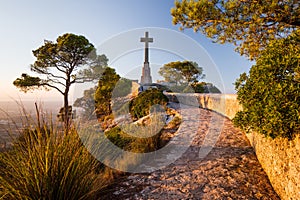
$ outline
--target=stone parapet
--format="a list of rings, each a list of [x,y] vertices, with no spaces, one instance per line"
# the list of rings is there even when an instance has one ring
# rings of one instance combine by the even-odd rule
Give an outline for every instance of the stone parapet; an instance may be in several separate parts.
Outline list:
[[[234,117],[236,112],[242,109],[242,107],[238,102],[236,98],[236,95],[232,94],[210,94],[188,93],[183,94],[175,93],[166,93],[166,94],[169,98],[171,101],[178,102],[187,105],[191,105],[202,108],[215,111],[231,119]]]

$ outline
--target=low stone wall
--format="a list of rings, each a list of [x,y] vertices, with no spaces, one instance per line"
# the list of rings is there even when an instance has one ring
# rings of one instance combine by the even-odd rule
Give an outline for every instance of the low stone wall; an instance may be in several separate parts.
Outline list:
[[[171,93],[166,93],[166,94],[171,101],[175,102],[179,102],[186,105],[190,105],[207,109],[215,111],[231,119],[234,117],[236,112],[242,109],[241,105],[237,102],[236,95],[230,94],[198,94],[193,94],[189,93],[185,94]]]
[[[256,153],[258,159],[268,176],[273,187],[280,197],[285,200],[295,200],[300,198],[300,161],[299,157],[300,153],[300,135],[291,141],[281,138],[274,139],[266,138],[262,135],[257,133],[249,133],[251,134],[246,134]],[[215,111],[231,119],[233,118],[236,112],[242,109],[237,100],[236,95],[220,94],[177,94],[171,93],[166,95],[173,101],[188,105],[199,106],[203,108]]]

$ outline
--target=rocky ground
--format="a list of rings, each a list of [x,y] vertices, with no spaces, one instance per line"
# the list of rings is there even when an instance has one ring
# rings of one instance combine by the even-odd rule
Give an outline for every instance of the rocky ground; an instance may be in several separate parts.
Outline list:
[[[192,142],[186,152],[177,160],[164,168],[148,173],[133,173],[121,180],[110,189],[108,189],[106,194],[101,197],[104,199],[270,199],[275,200],[279,198],[273,189],[266,175],[257,159],[254,151],[244,133],[233,126],[231,121],[213,112],[193,107],[195,108],[185,108],[189,115],[183,119],[183,123],[189,122],[182,131],[188,138],[191,133]]]

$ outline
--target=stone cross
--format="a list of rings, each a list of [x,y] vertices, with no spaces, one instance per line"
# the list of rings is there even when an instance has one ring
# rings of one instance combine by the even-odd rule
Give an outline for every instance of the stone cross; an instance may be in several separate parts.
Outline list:
[[[145,63],[149,63],[149,57],[148,53],[149,55],[149,49],[148,51],[149,47],[149,43],[152,43],[153,42],[153,38],[149,38],[149,33],[147,32],[145,32],[145,37],[142,37],[140,40],[140,42],[144,42],[145,44]]]
[[[145,37],[141,38],[140,41],[145,43],[145,58],[143,67],[142,71],[141,82],[142,86],[144,84],[151,84],[152,82],[151,72],[149,62],[149,43],[151,43],[153,42],[153,38],[149,38],[149,36],[148,32],[145,32]]]

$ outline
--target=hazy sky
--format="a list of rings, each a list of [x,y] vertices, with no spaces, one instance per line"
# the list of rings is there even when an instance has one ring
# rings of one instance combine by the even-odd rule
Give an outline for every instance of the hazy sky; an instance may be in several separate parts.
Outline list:
[[[110,65],[116,68],[117,72],[123,76],[132,77],[135,72],[139,79],[138,63],[142,64],[143,60],[143,54],[142,52],[143,44],[139,43],[139,37],[143,36],[144,31],[147,29],[154,38],[153,49],[150,53],[150,61],[153,65],[153,70],[158,69],[163,62],[188,58],[194,58],[197,54],[198,49],[206,53],[214,64],[216,69],[220,74],[224,87],[223,92],[228,93],[235,93],[233,83],[242,72],[248,72],[251,64],[247,59],[234,52],[234,48],[231,44],[225,45],[215,44],[199,33],[195,33],[190,30],[179,32],[177,26],[172,25],[172,18],[170,14],[170,10],[174,4],[174,0],[87,0],[83,1],[75,0],[68,0],[34,1],[32,0],[20,1],[12,0],[8,1],[0,0],[0,64],[1,68],[0,79],[0,100],[8,100],[12,98],[26,100],[32,99],[39,100],[47,100],[62,99],[59,93],[55,91],[45,93],[41,91],[25,94],[18,91],[11,83],[24,72],[34,75],[29,69],[29,65],[35,61],[32,50],[36,49],[42,45],[45,39],[54,41],[59,36],[67,32],[83,35],[111,60]],[[119,49],[126,46],[130,40],[121,40],[117,43],[113,42],[121,36],[136,37],[136,43],[129,47],[128,52],[120,52],[123,54],[113,58],[109,57],[112,54],[107,51]],[[188,46],[193,46],[193,40],[196,40],[195,52],[191,47],[191,56],[181,56],[185,53],[184,47],[177,51],[181,54],[176,55],[176,48],[180,49],[182,45],[178,48],[174,43],[185,44]],[[208,74],[208,80],[214,82],[210,65],[203,71]],[[163,43],[169,39],[171,41],[165,47]],[[203,59],[199,52],[199,60]],[[107,44],[112,49],[107,49]],[[155,76],[155,70],[152,75]],[[139,48],[135,50],[135,46]]]

